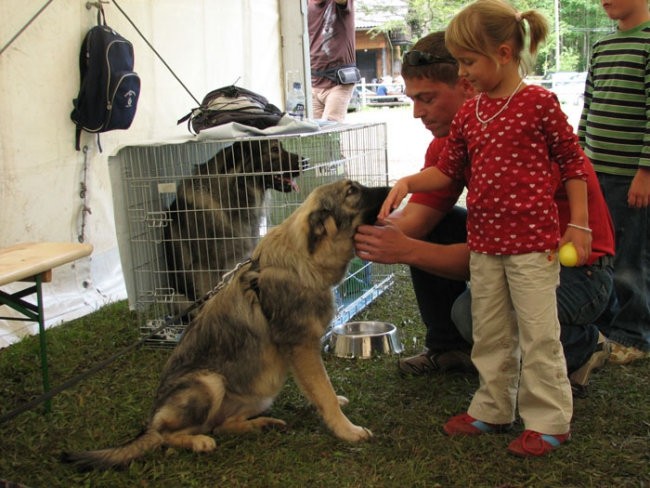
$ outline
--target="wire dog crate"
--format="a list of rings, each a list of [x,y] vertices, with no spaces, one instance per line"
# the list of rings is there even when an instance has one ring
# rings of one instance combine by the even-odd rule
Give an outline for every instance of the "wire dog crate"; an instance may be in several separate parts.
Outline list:
[[[188,319],[179,319],[151,335],[172,317],[185,310],[221,281],[222,276],[248,257],[258,240],[271,228],[280,223],[297,208],[314,187],[343,178],[350,178],[368,186],[387,185],[386,128],[383,124],[340,125],[310,133],[196,141],[123,147],[110,160],[110,166],[120,253],[130,306],[143,316],[141,332],[150,346],[171,347],[178,341]],[[331,327],[344,323],[374,300],[393,283],[393,270],[391,266],[363,261],[355,257],[344,280],[334,290],[337,312]]]

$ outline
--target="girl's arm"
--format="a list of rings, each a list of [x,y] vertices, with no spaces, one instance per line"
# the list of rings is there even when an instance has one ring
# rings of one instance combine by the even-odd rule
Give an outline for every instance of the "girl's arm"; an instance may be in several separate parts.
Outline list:
[[[549,114],[544,120],[546,125],[544,131],[546,135],[551,160],[555,161],[559,166],[569,202],[570,217],[568,226],[560,241],[560,246],[568,242],[573,242],[578,255],[578,266],[584,265],[591,254],[591,245],[592,237],[588,219],[588,202],[586,176],[584,165],[590,163],[584,158],[573,130],[568,121],[567,117],[563,112],[557,96],[546,97],[547,108],[544,113]]]
[[[570,212],[570,220],[564,235],[560,241],[560,247],[567,242],[572,242],[577,250],[578,256],[578,266],[585,264],[591,253],[591,247],[592,235],[589,227],[587,197],[587,183],[581,179],[573,178],[565,181],[566,192],[568,197]]]
[[[383,204],[378,216],[379,219],[385,219],[393,210],[397,208],[408,193],[421,192],[427,192],[444,189],[452,183],[453,179],[443,173],[436,167],[429,167],[417,173],[399,179],[393,187]]]

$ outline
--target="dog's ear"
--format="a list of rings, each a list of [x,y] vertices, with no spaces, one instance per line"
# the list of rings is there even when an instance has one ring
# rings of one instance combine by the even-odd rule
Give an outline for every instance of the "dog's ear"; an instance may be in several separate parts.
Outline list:
[[[309,229],[308,238],[308,250],[310,254],[314,253],[319,243],[328,235],[332,235],[336,232],[337,228],[336,222],[332,211],[322,207],[321,209],[311,212],[308,218]]]
[[[247,165],[247,159],[250,155],[250,148],[248,143],[242,142],[235,142],[229,149],[230,156],[229,157],[228,165],[232,165],[232,169],[237,172],[244,172]],[[238,167],[239,164],[242,167]]]

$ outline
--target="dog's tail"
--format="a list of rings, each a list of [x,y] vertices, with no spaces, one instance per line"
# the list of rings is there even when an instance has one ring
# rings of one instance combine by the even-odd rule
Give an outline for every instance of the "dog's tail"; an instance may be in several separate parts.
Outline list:
[[[71,453],[66,452],[62,453],[61,458],[62,462],[70,463],[76,466],[79,470],[84,471],[95,469],[107,469],[119,467],[129,464],[133,460],[143,456],[147,452],[155,449],[159,447],[163,444],[163,437],[155,430],[149,429],[131,441],[121,446],[106,449]]]

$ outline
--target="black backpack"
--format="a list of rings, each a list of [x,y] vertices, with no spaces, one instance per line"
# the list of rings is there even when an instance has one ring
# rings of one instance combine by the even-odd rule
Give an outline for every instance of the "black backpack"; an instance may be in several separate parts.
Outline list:
[[[200,105],[178,121],[178,124],[187,121],[189,131],[197,135],[201,130],[231,122],[235,122],[261,129],[276,125],[284,114],[279,108],[272,104],[263,96],[246,89],[234,85],[230,85],[211,91],[205,96]]]
[[[134,71],[134,54],[132,44],[107,25],[101,3],[97,15],[97,25],[87,33],[82,44],[79,61],[81,85],[78,95],[73,101],[74,108],[70,116],[76,125],[76,136],[75,147],[79,151],[81,130],[96,134],[116,129],[128,129],[133,121],[140,92],[140,79]]]

